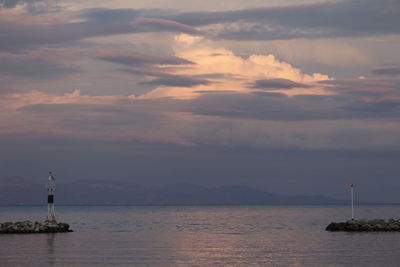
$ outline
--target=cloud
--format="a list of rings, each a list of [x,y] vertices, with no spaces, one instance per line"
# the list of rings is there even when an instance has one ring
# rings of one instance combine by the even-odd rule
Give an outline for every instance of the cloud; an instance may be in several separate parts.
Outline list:
[[[18,4],[27,3],[25,2],[30,2],[32,1],[20,0],[1,0],[0,3],[1,7],[4,8],[15,8]]]
[[[203,127],[199,127],[200,140],[204,143],[228,146],[246,146],[250,147],[276,149],[336,150],[398,150],[400,138],[396,133],[399,129],[399,127],[394,120],[390,121],[380,121],[348,120],[350,119],[336,120],[288,121],[261,121],[244,120],[240,121],[232,119],[217,124],[215,123],[203,124]]]
[[[193,100],[186,106],[185,111],[200,115],[217,117],[218,118],[241,119],[264,121],[320,121],[374,119],[395,119],[400,118],[400,107],[399,103],[400,96],[394,97],[389,97],[373,98],[342,94],[336,95],[299,95],[289,97],[283,94],[269,93],[259,92],[251,94],[226,93],[222,94],[205,94]]]
[[[0,53],[0,77],[16,77],[14,76],[36,79],[52,79],[67,75],[74,74],[79,72],[79,68],[71,64],[72,59],[66,59],[68,55],[64,56],[56,51],[45,49],[35,51],[24,51],[24,53],[18,54],[4,53]]]
[[[394,0],[386,0],[377,2],[372,0],[356,0],[352,1],[341,1],[299,5],[216,12],[178,13],[172,14],[171,10],[141,9],[105,9],[99,8],[83,10],[77,13],[65,12],[66,16],[49,15],[47,21],[36,18],[22,17],[22,15],[10,16],[4,16],[0,21],[0,30],[2,38],[0,49],[4,51],[14,51],[46,44],[61,44],[93,37],[113,35],[152,32],[165,32],[184,33],[194,35],[205,35],[224,39],[245,40],[284,40],[296,38],[315,38],[373,36],[381,34],[398,34],[400,29],[398,21],[400,10],[398,2]],[[43,3],[42,1],[2,1],[3,7],[13,8],[21,4]]]
[[[274,121],[298,121],[346,118],[349,114],[345,112],[339,106],[343,103],[334,96],[322,96],[312,99],[306,99],[299,97],[289,97],[283,94],[276,94],[270,93],[265,95],[255,94],[250,94],[226,93],[224,94],[208,94],[192,100],[191,104],[187,106],[187,111],[191,112],[195,114],[210,116],[214,116],[233,119],[267,120]]]
[[[385,68],[381,68],[372,70],[372,73],[378,75],[395,76],[400,76],[400,67],[389,67]]]
[[[101,9],[89,9],[81,12],[77,18],[70,19],[66,18],[59,19],[55,16],[50,19],[53,23],[39,23],[33,18],[29,20],[23,20],[18,16],[4,18],[0,19],[0,30],[1,36],[5,36],[0,44],[0,50],[11,51],[26,49],[39,45],[50,44],[61,44],[75,41],[91,37],[106,36],[121,34],[141,33],[148,32],[169,32],[195,34],[201,34],[198,30],[183,24],[165,19],[149,18],[140,17],[147,11],[139,11],[128,9],[113,10]]]
[[[163,19],[153,18],[138,18],[133,21],[130,23],[137,26],[141,26],[144,27],[140,30],[147,32],[145,31],[151,32],[156,31],[154,32],[161,31],[168,31],[175,32],[179,31],[183,33],[191,34],[196,35],[201,35],[202,33],[198,30],[194,28],[175,21]]]
[[[371,114],[376,114],[381,118],[385,117],[389,117],[400,118],[400,95],[395,96],[390,96],[374,98],[366,97],[362,98],[358,101],[352,105],[347,107],[349,110],[367,112]]]
[[[0,9],[11,9],[15,8],[19,6],[23,7],[28,11],[33,13],[49,11],[50,10],[58,10],[58,5],[56,0],[0,0]]]
[[[398,34],[400,27],[397,19],[400,15],[400,8],[397,0],[385,0],[377,2],[372,0],[355,0],[353,1],[340,1],[309,4],[216,12],[173,13],[169,10],[143,9],[105,9],[99,8],[83,10],[77,13],[66,13],[70,16],[54,16],[47,19],[53,23],[44,23],[36,18],[30,18],[19,16],[4,16],[0,22],[0,29],[2,40],[0,47],[3,51],[12,51],[30,48],[45,44],[61,44],[93,37],[150,32],[164,32],[185,33],[193,35],[206,35],[224,39],[245,40],[284,40],[296,38],[324,38],[337,37],[372,36],[386,34]],[[40,1],[2,1],[3,8],[13,8],[21,4],[44,3]]]
[[[194,63],[185,59],[173,56],[161,56],[146,54],[141,54],[133,52],[123,51],[102,50],[98,50],[93,56],[98,59],[111,62],[134,67],[145,65],[181,65],[192,64]]]
[[[193,144],[175,131],[178,124],[181,129],[190,127],[181,122],[186,121],[185,116],[181,115],[177,109],[180,103],[173,100],[140,100],[132,97],[107,95],[99,96],[91,96],[82,94],[78,89],[69,93],[58,95],[35,91],[24,92],[5,95],[0,100],[0,120],[5,127],[0,129],[0,136],[4,135],[29,133],[31,135],[40,134],[62,136],[67,136],[77,138],[104,140],[134,141],[152,143],[172,143],[186,146]]]
[[[86,138],[107,141],[178,144],[185,146],[207,146],[212,145],[266,148],[271,149],[321,149],[326,150],[361,149],[400,149],[398,133],[400,127],[397,122],[400,115],[400,97],[386,96],[379,98],[361,98],[357,95],[338,94],[334,95],[304,95],[290,96],[280,93],[259,92],[253,93],[239,93],[219,91],[210,93],[203,93],[198,97],[186,100],[170,98],[140,98],[132,96],[89,96],[77,90],[67,94],[57,95],[34,91],[4,95],[0,100],[0,118],[3,126],[0,135],[20,134],[27,133],[74,137],[79,139]]]
[[[263,8],[216,12],[203,12],[180,14],[170,17],[172,19],[191,26],[203,26],[203,30],[216,37],[224,39],[241,40],[283,40],[297,38],[319,38],[340,37],[371,36],[383,34],[396,34],[400,33],[399,27],[400,5],[398,1],[394,0],[375,1],[371,0],[354,0],[352,1],[332,1],[320,3]]]
[[[140,85],[163,86],[186,87],[192,87],[198,85],[206,85],[210,83],[210,81],[202,77],[186,75],[175,75],[168,72],[169,69],[180,65],[193,65],[195,63],[180,57],[172,56],[162,56],[145,54],[141,54],[125,51],[100,50],[93,54],[94,58],[131,67],[130,69],[119,69],[122,71],[133,74],[142,76],[145,75],[149,80],[139,83]]]
[[[0,49],[4,51],[12,51],[30,48],[45,44],[61,44],[93,37],[114,35],[151,32],[164,32],[185,33],[193,35],[205,35],[224,39],[243,40],[284,40],[298,38],[358,37],[400,33],[398,19],[400,15],[400,7],[397,0],[385,0],[377,2],[372,0],[356,0],[352,1],[340,1],[309,4],[216,12],[173,13],[169,10],[143,9],[105,9],[99,8],[83,10],[77,13],[65,13],[69,16],[48,15],[47,22],[36,18],[22,17],[22,15],[10,16],[4,16],[0,21],[0,30],[2,38]],[[13,8],[21,4],[31,5],[43,3],[43,1],[4,1],[0,2],[4,8]]]
[[[319,84],[329,87],[333,91],[347,94],[347,95],[351,94],[364,95],[380,95],[389,93],[394,91],[400,88],[400,86],[397,79],[358,79],[356,80],[338,80],[320,81]]]
[[[145,15],[146,10],[124,9],[115,9],[95,8],[83,9],[78,16],[80,18],[87,21],[91,21],[101,23],[108,22],[106,23],[124,22],[128,23],[134,19],[141,16]]]
[[[211,83],[207,80],[194,77],[179,75],[170,75],[167,77],[154,79],[150,81],[140,83],[143,84],[160,86],[181,87],[193,87],[199,85],[207,85]]]
[[[261,89],[283,89],[302,88],[309,88],[310,86],[305,84],[293,82],[293,81],[286,79],[279,78],[277,79],[264,79],[255,81],[251,86],[252,88]]]
[[[186,146],[237,146],[284,149],[388,149],[392,147],[399,150],[398,125],[397,121],[400,115],[398,96],[398,79],[335,80],[327,75],[319,73],[308,74],[303,70],[270,54],[259,53],[242,56],[229,49],[221,47],[221,43],[200,34],[200,30],[161,15],[162,11],[121,9],[115,10],[96,9],[80,12],[80,16],[60,18],[57,23],[49,24],[44,21],[21,21],[4,18],[5,24],[0,23],[5,38],[0,47],[14,51],[0,53],[0,74],[4,77],[52,78],[73,73],[75,59],[68,59],[68,53],[55,53],[48,50],[19,50],[15,48],[46,44],[61,44],[90,37],[130,33],[167,31],[188,32],[176,35],[171,51],[166,49],[158,55],[137,52],[137,38],[129,39],[123,49],[116,50],[115,43],[107,44],[109,49],[97,50],[89,55],[95,59],[94,71],[112,68],[125,73],[112,73],[117,77],[127,77],[129,90],[151,86],[148,92],[142,95],[116,96],[114,90],[110,87],[107,95],[89,95],[87,88],[98,94],[95,80],[81,91],[75,90],[51,94],[33,90],[14,92],[7,89],[0,100],[0,120],[3,126],[0,134],[33,133],[103,140],[120,140],[126,142],[170,143]],[[280,31],[284,34],[296,21],[305,19],[312,8],[332,7],[333,3],[257,10],[238,11],[237,18],[229,12],[216,15],[216,21],[222,17],[228,25],[201,24],[201,32],[214,33],[217,37],[227,30],[242,31],[243,27],[262,22],[273,31]],[[314,30],[314,18],[309,16],[309,24],[298,23],[287,37],[304,36],[301,31],[310,31],[313,39],[321,37]],[[288,18],[286,22],[271,11],[283,14],[292,14],[294,10],[304,14]],[[328,35],[338,29],[335,21],[329,27],[323,22],[321,27],[328,27]],[[92,40],[84,45],[104,45]],[[62,49],[57,45],[53,45],[51,49]],[[105,42],[120,41],[109,38]],[[144,51],[156,51],[152,47]],[[169,51],[171,55],[165,56],[165,51]],[[96,77],[105,74],[99,71]],[[340,2],[347,9],[348,4]]]
[[[147,81],[138,83],[141,85],[151,85],[152,89],[149,90],[154,90],[154,86],[156,87],[160,86],[187,87],[193,87],[199,85],[206,85],[211,83],[208,79],[204,79],[203,76],[178,75],[171,74],[167,72],[158,70],[157,68],[148,67],[150,68],[142,68],[122,69],[119,70],[136,75],[141,75],[141,76],[145,75]]]
[[[195,86],[186,87],[178,86],[173,86],[172,81],[164,84],[170,86],[163,86],[155,89],[140,97],[145,98],[155,98],[170,97],[180,99],[192,99],[200,96],[202,91],[232,91],[240,93],[249,93],[253,92],[268,82],[275,87],[270,89],[275,91],[284,93],[288,95],[305,94],[331,94],[316,83],[319,81],[333,79],[326,75],[315,73],[311,75],[305,74],[299,69],[294,67],[286,62],[280,61],[273,55],[251,55],[245,59],[236,55],[230,50],[217,46],[213,41],[200,38],[193,38],[190,36],[182,34],[175,37],[176,43],[174,48],[175,56],[194,63],[190,67],[178,66],[172,69],[164,69],[171,75],[175,75],[178,77],[207,77],[207,83],[199,83]],[[220,75],[212,75],[216,73]]]
[[[121,98],[117,96],[93,96],[85,95],[81,94],[80,90],[76,90],[61,95],[51,94],[35,90],[31,90],[31,91],[9,94],[0,99],[1,107],[5,110],[11,110],[15,111],[26,106],[45,104],[107,104],[105,103],[111,104],[115,102]]]

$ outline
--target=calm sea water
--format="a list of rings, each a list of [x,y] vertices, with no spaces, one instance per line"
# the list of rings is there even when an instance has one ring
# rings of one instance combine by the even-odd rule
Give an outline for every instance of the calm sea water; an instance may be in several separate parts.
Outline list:
[[[332,221],[345,221],[350,213],[349,207],[337,206],[302,206],[290,207],[260,206],[145,207],[127,206],[58,206],[56,210],[59,221],[69,223],[75,232],[71,233],[24,235],[0,235],[0,266],[175,266],[400,266],[400,233],[330,233],[323,229]],[[46,214],[46,207],[0,207],[0,221],[35,220],[42,220]],[[400,217],[400,206],[363,206],[356,209],[357,217],[368,218]]]

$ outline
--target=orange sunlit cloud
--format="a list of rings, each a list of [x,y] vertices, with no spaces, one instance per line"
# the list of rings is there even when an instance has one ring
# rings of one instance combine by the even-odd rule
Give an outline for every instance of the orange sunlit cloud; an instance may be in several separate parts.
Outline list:
[[[190,66],[186,66],[172,69],[174,75],[184,75],[198,77],[205,77],[210,76],[209,80],[209,84],[198,85],[193,87],[183,87],[161,86],[141,97],[142,98],[149,98],[170,97],[180,99],[192,99],[198,97],[202,92],[215,91],[232,91],[240,93],[246,93],[253,92],[255,88],[250,88],[249,84],[262,79],[272,79],[276,78],[285,79],[295,82],[309,85],[309,88],[294,88],[282,90],[278,90],[274,89],[273,92],[279,92],[288,95],[311,94],[319,95],[332,93],[315,84],[317,81],[329,80],[333,79],[327,75],[316,73],[311,75],[305,74],[299,69],[294,67],[288,63],[278,60],[273,54],[265,55],[251,55],[245,59],[236,55],[231,51],[227,49],[218,47],[211,41],[198,36],[193,36],[182,34],[175,37],[175,56],[196,63]],[[159,66],[162,68],[169,68],[172,66]]]

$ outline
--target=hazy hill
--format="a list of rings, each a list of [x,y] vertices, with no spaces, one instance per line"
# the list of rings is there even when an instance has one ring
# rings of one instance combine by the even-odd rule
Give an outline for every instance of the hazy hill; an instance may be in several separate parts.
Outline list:
[[[289,196],[270,193],[244,186],[239,186],[233,185],[217,187],[208,187],[184,183],[179,183],[161,186],[145,186],[127,182],[121,182],[100,180],[98,181],[85,181],[57,184],[55,200],[59,204],[88,204],[92,205],[96,204],[131,205],[309,205],[344,204],[344,201],[322,196]],[[10,205],[23,204],[28,205],[45,204],[47,199],[45,184],[32,181],[18,177],[0,178],[0,205]]]

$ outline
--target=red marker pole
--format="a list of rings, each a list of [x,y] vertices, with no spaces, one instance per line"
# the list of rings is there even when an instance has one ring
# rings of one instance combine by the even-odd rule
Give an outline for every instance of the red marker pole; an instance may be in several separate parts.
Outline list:
[[[350,184],[349,187],[350,185],[351,197],[351,220],[354,220],[354,192],[353,194],[354,188],[354,184]]]

